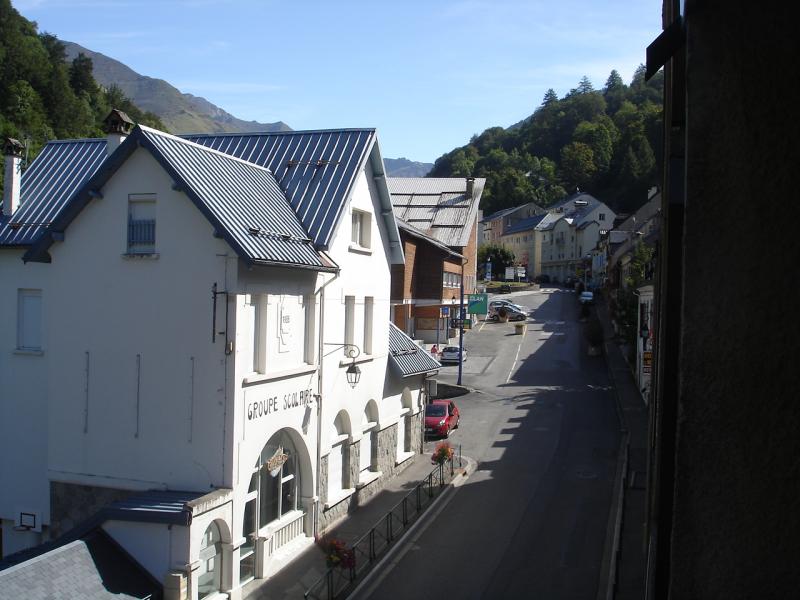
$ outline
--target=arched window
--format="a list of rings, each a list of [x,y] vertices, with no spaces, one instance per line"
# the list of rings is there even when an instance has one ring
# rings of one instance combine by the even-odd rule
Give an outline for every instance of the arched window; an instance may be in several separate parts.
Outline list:
[[[295,445],[287,431],[283,430],[273,435],[264,447],[255,465],[251,478],[245,505],[242,534],[245,540],[240,549],[240,582],[243,583],[255,577],[255,560],[256,540],[260,529],[293,511],[300,509],[298,502],[301,479],[298,453]]]
[[[200,562],[198,581],[198,599],[202,599],[213,595],[217,593],[221,590],[221,561],[222,557],[221,544],[221,537],[219,528],[216,524],[212,522],[205,532],[201,544],[199,556]]]

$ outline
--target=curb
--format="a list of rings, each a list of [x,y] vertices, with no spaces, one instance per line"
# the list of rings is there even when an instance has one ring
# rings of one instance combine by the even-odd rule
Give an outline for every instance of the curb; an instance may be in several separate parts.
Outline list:
[[[370,586],[379,583],[383,576],[392,570],[384,568],[401,550],[407,548],[406,539],[419,530],[417,537],[422,534],[427,527],[433,521],[427,516],[438,514],[447,504],[457,488],[464,484],[469,477],[477,469],[477,461],[469,457],[461,456],[465,463],[462,472],[458,474],[434,500],[421,517],[416,521],[396,540],[392,546],[378,562],[374,564],[366,575],[346,597],[350,599],[358,600],[361,594],[365,598],[372,598]],[[379,575],[382,577],[373,582]]]
[[[608,360],[610,344],[608,339],[604,339],[604,346],[606,363],[609,379],[613,387],[616,410],[621,434],[613,490],[614,497],[610,511],[607,526],[606,540],[601,565],[601,578],[596,598],[600,600],[613,600],[615,593],[617,574],[617,560],[619,552],[625,496],[624,487],[627,479],[628,459],[628,450],[630,438],[621,404],[617,382]]]

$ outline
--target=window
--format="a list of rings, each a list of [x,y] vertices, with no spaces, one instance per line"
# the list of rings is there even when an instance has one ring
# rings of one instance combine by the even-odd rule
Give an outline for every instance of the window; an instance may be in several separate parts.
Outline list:
[[[344,344],[354,345],[354,333],[355,311],[355,296],[345,296],[345,321]],[[345,356],[350,356],[350,349],[345,345],[343,349]]]
[[[29,351],[41,351],[42,347],[42,318],[41,311],[42,295],[41,290],[35,289],[18,289],[18,310],[17,349]]]
[[[199,556],[200,560],[200,564],[198,578],[198,599],[202,599],[215,594],[221,590],[221,538],[219,527],[213,522],[205,532],[201,544]]]
[[[605,219],[605,213],[599,213],[598,217],[599,221],[604,221]]]
[[[347,459],[349,455],[346,450],[349,437],[349,421],[344,411],[340,411],[334,421],[331,433],[331,450],[328,456],[328,485],[326,502],[334,501],[347,486],[349,482],[346,477],[349,473],[349,467],[345,468],[348,463]]]
[[[373,323],[374,301],[374,297],[366,297],[364,303],[364,329],[363,352],[368,355],[373,353],[372,343],[373,333]]]
[[[366,212],[358,210],[352,210],[352,224],[351,241],[355,244],[363,248],[370,248],[370,214]]]
[[[295,444],[286,430],[281,430],[273,435],[262,450],[253,469],[244,508],[242,535],[245,541],[240,548],[240,560],[239,564],[240,584],[255,578],[256,552],[256,542],[259,530],[274,521],[295,510],[299,510],[298,498],[301,487],[301,469]]]
[[[151,254],[155,252],[156,219],[156,194],[130,194],[128,198],[128,254]]]

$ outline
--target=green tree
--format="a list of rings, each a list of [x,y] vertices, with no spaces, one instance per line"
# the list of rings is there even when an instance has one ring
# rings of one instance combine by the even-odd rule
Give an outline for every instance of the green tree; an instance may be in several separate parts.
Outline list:
[[[97,92],[97,85],[93,76],[93,65],[92,60],[83,53],[79,53],[77,57],[73,60],[69,70],[69,82],[71,87],[75,94],[80,96],[83,92],[91,96]]]
[[[592,150],[587,144],[580,142],[573,142],[563,147],[561,155],[561,165],[562,179],[567,189],[570,190],[577,188],[585,189],[592,180],[597,169],[595,165],[594,154]]]
[[[478,269],[485,269],[486,263],[491,261],[492,267],[492,279],[497,279],[504,275],[506,267],[513,266],[515,258],[513,253],[501,245],[493,244],[486,244],[479,246],[477,253]],[[484,272],[484,279],[486,278]]]

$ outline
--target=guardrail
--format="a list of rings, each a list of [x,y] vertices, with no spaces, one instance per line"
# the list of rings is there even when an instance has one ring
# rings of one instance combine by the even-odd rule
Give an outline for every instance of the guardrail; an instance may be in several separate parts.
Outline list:
[[[410,492],[399,502],[365,534],[353,543],[349,550],[352,554],[352,560],[347,567],[334,566],[328,569],[304,594],[304,599],[315,600],[342,600],[354,589],[356,582],[373,567],[377,561],[404,532],[433,502],[455,475],[455,463],[462,467],[461,445],[459,445],[455,456],[443,464],[438,465]]]

